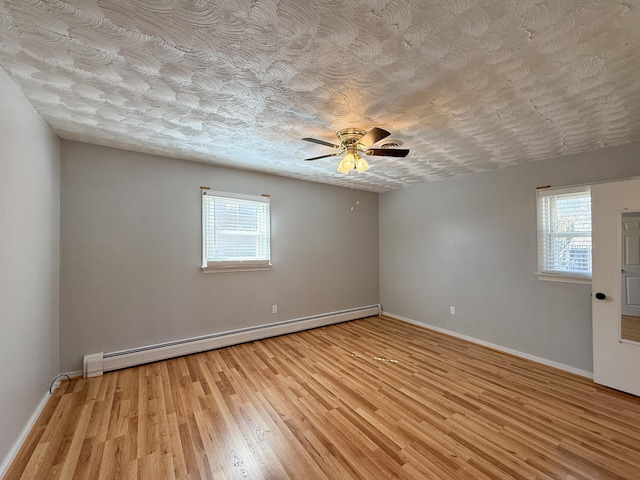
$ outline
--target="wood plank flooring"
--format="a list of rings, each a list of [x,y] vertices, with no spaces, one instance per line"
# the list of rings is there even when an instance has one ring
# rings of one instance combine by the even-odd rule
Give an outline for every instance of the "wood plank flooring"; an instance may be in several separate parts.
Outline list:
[[[627,340],[635,341],[636,342],[640,342],[640,316],[635,316],[621,315],[621,338]]]
[[[108,373],[101,377],[66,382],[55,392],[5,479],[25,479],[365,479],[640,479],[640,398],[595,385],[589,380],[392,319],[375,317]]]

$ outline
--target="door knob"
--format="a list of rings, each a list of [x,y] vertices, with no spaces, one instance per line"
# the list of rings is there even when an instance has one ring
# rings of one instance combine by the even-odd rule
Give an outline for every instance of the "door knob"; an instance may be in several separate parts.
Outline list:
[[[595,294],[595,298],[599,300],[602,300],[606,299],[606,294],[602,293],[603,292],[599,292]]]

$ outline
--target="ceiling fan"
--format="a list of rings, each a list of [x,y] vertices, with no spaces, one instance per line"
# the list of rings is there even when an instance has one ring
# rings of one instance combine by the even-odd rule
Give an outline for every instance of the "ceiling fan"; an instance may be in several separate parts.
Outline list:
[[[340,150],[339,152],[305,159],[305,161],[311,161],[334,156],[339,156],[346,152],[345,156],[340,162],[337,169],[339,172],[347,174],[354,169],[361,173],[367,170],[369,166],[363,155],[374,156],[407,157],[409,149],[402,149],[394,148],[401,145],[400,141],[394,141],[374,147],[372,146],[390,135],[389,132],[376,126],[367,132],[358,128],[349,128],[338,131],[337,136],[340,142],[339,145],[312,138],[303,138],[302,140],[331,147]]]

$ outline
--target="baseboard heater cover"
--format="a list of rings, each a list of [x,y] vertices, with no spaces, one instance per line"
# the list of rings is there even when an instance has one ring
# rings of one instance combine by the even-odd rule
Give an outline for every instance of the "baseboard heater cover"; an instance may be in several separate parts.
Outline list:
[[[96,353],[95,354],[85,355],[83,359],[83,374],[84,378],[89,378],[98,376],[102,375],[104,367],[104,352]]]
[[[143,364],[215,349],[238,344],[286,334],[381,314],[381,305],[372,305],[295,319],[269,324],[179,340],[124,350],[106,353],[97,353],[85,355],[83,361],[83,377],[88,378],[98,376],[106,372]]]

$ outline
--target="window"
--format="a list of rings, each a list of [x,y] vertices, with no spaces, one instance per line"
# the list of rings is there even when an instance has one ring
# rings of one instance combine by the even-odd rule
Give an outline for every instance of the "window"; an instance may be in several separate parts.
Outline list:
[[[202,200],[202,217],[203,251],[202,268],[203,272],[226,271],[259,270],[269,269],[271,264],[270,253],[270,200],[268,196],[258,197],[218,192],[203,191]]]
[[[538,249],[539,273],[542,279],[555,279],[561,281],[571,281],[587,283],[591,277],[592,265],[591,220],[591,199],[589,186],[559,189],[538,190]]]

